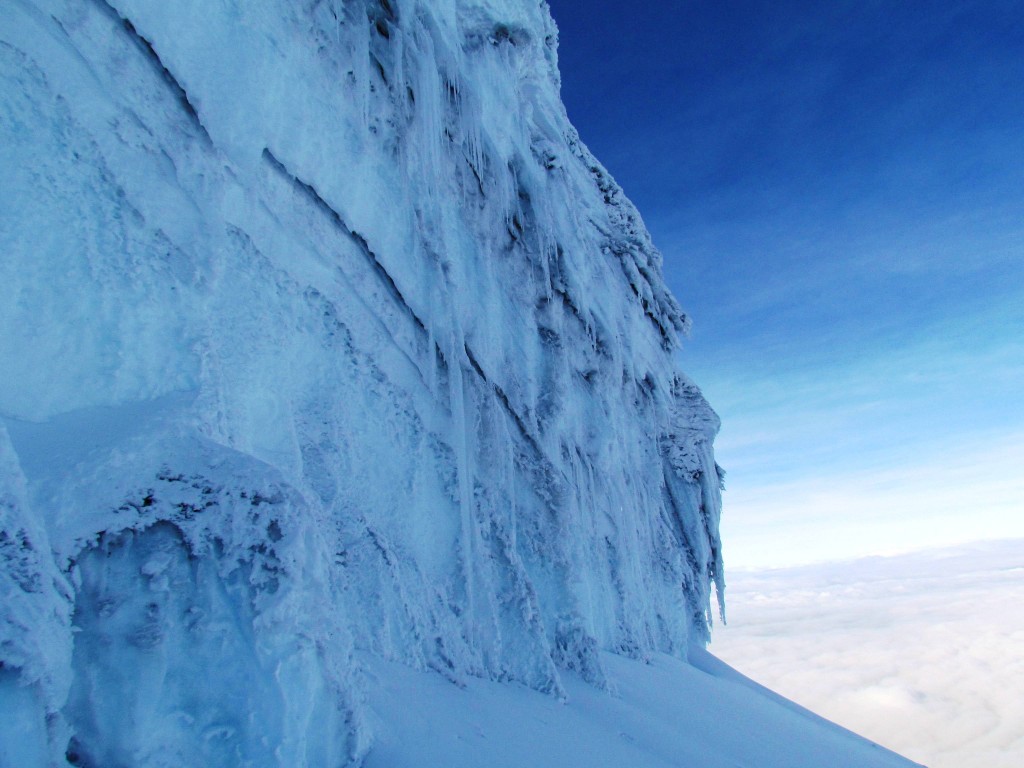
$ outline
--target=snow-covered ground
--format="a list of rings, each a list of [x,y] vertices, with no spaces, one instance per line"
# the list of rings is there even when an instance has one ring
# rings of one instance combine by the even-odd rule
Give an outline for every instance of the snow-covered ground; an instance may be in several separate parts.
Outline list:
[[[729,590],[730,624],[715,630],[711,650],[756,680],[825,716],[933,768],[1018,768],[1024,760],[1024,540],[1009,540],[905,555],[791,569],[731,573]]]
[[[566,680],[567,699],[564,703],[519,686],[472,680],[463,688],[452,686],[436,675],[415,672],[397,665],[375,662],[369,667],[373,709],[383,720],[377,745],[368,758],[366,768],[421,768],[428,765],[449,768],[624,768],[912,768],[913,763],[826,721],[772,693],[729,668],[702,649],[693,648],[688,662],[657,654],[646,663],[621,657],[604,656],[611,691],[601,691],[571,675]]]

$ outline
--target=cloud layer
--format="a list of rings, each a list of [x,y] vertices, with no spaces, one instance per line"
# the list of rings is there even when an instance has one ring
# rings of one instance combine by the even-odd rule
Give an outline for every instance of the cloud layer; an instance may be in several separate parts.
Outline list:
[[[890,558],[872,558],[847,563],[732,574],[728,590],[729,626],[717,630],[710,650],[740,671],[819,714],[932,768],[1016,768],[1024,763],[1024,655],[1024,540],[983,543]]]

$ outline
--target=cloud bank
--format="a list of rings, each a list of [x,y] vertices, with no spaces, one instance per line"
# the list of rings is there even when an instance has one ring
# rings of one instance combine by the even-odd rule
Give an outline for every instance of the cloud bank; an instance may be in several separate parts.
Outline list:
[[[871,558],[852,562],[733,574],[728,588],[729,626],[717,630],[710,650],[740,671],[819,714],[931,768],[1017,768],[1024,763],[1024,613],[1024,540],[982,543],[889,558]]]

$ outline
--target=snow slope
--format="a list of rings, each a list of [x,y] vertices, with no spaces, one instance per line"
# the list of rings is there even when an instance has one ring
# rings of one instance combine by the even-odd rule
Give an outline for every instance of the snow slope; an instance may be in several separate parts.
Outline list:
[[[366,768],[410,768],[417,766],[516,768],[616,768],[629,767],[772,768],[911,768],[914,764],[883,748],[854,735],[761,688],[699,648],[693,648],[688,662],[657,654],[646,663],[612,655],[602,657],[615,692],[600,691],[570,673],[565,680],[570,699],[564,704],[521,687],[472,679],[464,689],[445,684],[440,678],[386,662],[370,663],[373,709],[385,715],[376,746],[366,762]]]
[[[664,653],[679,658],[708,639],[713,583],[721,596],[720,475],[711,450],[719,420],[673,360],[687,321],[660,278],[660,260],[637,213],[569,125],[558,95],[556,32],[544,2],[521,0],[223,0],[7,0],[0,29],[0,163],[5,175],[0,210],[0,698],[0,753],[8,764],[326,766],[360,762],[383,732],[364,670],[386,662],[434,672],[457,686],[475,679],[522,685],[555,702],[578,676],[596,691],[608,686],[608,659]]]

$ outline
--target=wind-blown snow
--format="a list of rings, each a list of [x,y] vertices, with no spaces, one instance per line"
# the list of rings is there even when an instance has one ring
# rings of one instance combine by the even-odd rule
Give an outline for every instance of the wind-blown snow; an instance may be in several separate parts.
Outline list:
[[[0,679],[7,758],[17,765],[335,765],[362,758],[373,738],[357,655],[466,678],[517,682],[561,697],[566,669],[601,687],[607,678],[601,650],[638,658],[661,651],[679,657],[707,639],[712,582],[722,594],[719,474],[711,452],[718,419],[674,362],[673,351],[688,322],[660,279],[660,260],[635,210],[569,125],[557,91],[556,32],[545,3],[522,0],[325,0],[290,1],[10,0],[0,30],[0,162],[5,174],[0,213]]]

